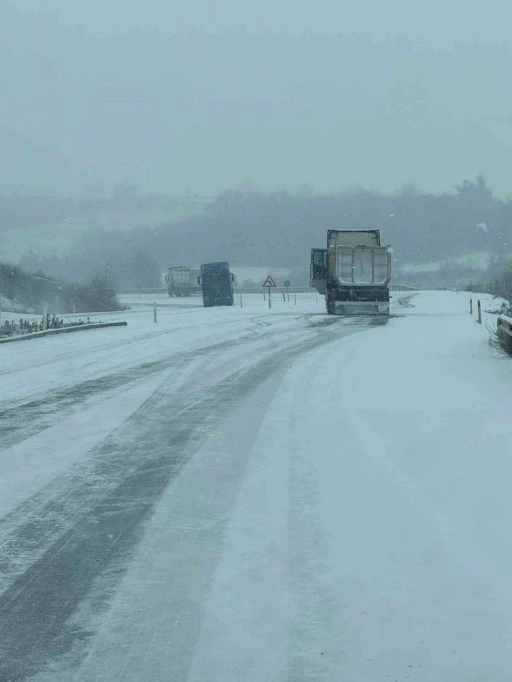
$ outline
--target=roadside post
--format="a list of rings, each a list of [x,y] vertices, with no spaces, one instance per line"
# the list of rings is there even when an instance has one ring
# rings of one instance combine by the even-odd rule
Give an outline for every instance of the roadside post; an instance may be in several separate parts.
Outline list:
[[[155,301],[153,304],[153,311],[154,323],[157,323],[157,304]]]
[[[482,323],[481,308],[481,302],[479,299],[477,302],[477,314],[478,316],[477,321],[480,325]]]
[[[240,307],[243,307],[243,303],[242,294],[240,294]]]
[[[473,312],[473,301],[471,297],[470,299],[470,313],[472,316]]]
[[[284,283],[287,293],[287,299],[288,303],[290,302],[289,289],[289,288],[291,285],[291,281],[289,280],[285,280]]]
[[[266,287],[268,288],[268,292],[269,310],[271,307],[271,289],[276,287],[276,284],[273,278],[269,275],[268,275],[263,285],[264,289]]]

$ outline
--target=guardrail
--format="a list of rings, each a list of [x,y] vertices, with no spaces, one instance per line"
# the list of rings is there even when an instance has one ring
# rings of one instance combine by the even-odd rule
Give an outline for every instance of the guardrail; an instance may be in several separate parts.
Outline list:
[[[299,286],[291,287],[278,287],[272,287],[272,293],[280,293],[278,294],[287,293],[293,294],[300,293],[317,293],[316,289],[306,286],[301,287]],[[258,287],[256,288],[234,288],[234,294],[266,294],[269,288],[265,287]]]
[[[127,326],[127,321],[118,321],[120,322],[101,323],[85,324],[54,329],[45,330],[26,334],[22,334],[4,338],[0,338],[0,344],[5,343],[21,341],[31,339],[59,334],[76,332],[81,331],[104,328],[122,326]]]
[[[497,319],[497,333],[500,344],[507,353],[512,355],[512,317],[505,315],[499,315]]]
[[[128,295],[139,296],[152,294],[160,296],[169,294],[167,288],[135,288],[125,289],[118,292],[119,295],[130,296]],[[292,294],[305,293],[317,293],[317,290],[308,286],[295,286],[290,288],[282,287],[277,287],[272,289],[273,293],[288,293]],[[234,287],[234,294],[261,294],[266,293],[266,288],[260,287],[253,287],[249,288],[243,287]],[[389,291],[416,291],[416,288],[408,285],[396,284],[389,284]],[[201,292],[192,294],[185,298],[197,297],[201,297]]]
[[[168,295],[168,291],[167,288],[140,288],[138,289],[125,289],[118,292],[119,295],[126,296],[159,295]],[[307,286],[301,287],[278,287],[271,289],[275,293],[280,293],[284,292],[295,293],[316,293],[316,290]],[[234,287],[233,292],[236,294],[261,294],[266,293],[267,289],[262,287],[247,288],[241,287]],[[201,292],[195,292],[183,298],[199,297],[202,296]]]
[[[416,288],[408,285],[394,284],[390,284],[389,286],[389,290],[392,291],[416,291]]]
[[[121,290],[116,293],[119,295],[132,295],[155,294],[164,294],[168,295],[168,292],[167,288],[160,287],[158,288],[146,288],[129,288]]]

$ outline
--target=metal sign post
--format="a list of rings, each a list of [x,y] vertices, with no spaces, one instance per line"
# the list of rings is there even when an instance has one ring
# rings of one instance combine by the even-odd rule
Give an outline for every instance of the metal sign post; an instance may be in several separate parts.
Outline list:
[[[269,275],[263,284],[263,287],[267,287],[268,289],[269,309],[271,308],[271,289],[276,287],[276,284],[273,278]]]
[[[284,283],[287,293],[287,301],[288,303],[290,302],[289,289],[290,285],[291,287],[291,281],[289,280],[285,280]]]

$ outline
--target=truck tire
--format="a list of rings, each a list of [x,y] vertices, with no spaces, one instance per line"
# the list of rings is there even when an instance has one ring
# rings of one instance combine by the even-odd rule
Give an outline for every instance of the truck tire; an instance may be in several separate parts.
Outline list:
[[[327,290],[325,297],[327,314],[332,315],[336,314],[335,313],[335,302],[331,295],[330,295],[328,291]]]

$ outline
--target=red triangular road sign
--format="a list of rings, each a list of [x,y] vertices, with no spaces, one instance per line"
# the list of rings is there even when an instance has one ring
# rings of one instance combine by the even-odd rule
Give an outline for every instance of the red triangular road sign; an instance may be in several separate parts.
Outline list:
[[[261,286],[266,287],[276,287],[276,284],[272,276],[268,275],[263,285]]]

